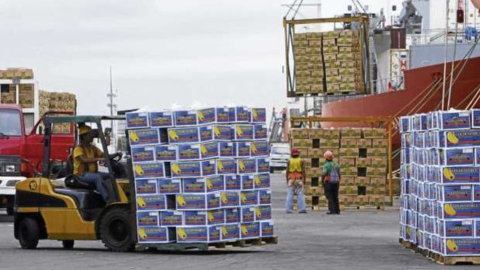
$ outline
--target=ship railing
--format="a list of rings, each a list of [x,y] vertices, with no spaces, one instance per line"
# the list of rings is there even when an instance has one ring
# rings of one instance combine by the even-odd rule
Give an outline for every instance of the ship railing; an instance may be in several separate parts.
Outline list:
[[[444,42],[445,33],[445,29],[422,29],[422,34],[407,34],[407,45],[422,45],[436,43],[440,43]],[[462,43],[466,42],[464,29],[457,32],[457,43]],[[450,29],[448,32],[449,41],[452,42],[454,41],[455,31]]]

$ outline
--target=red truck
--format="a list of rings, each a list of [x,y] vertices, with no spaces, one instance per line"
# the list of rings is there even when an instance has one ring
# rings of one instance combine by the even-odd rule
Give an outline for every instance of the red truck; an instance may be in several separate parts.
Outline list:
[[[15,184],[21,180],[34,176],[35,171],[41,171],[42,167],[43,145],[44,136],[41,125],[42,117],[31,130],[27,131],[24,116],[22,109],[19,105],[14,105],[0,104],[0,208],[7,208],[7,213],[12,215],[14,202],[15,188]],[[52,134],[52,144],[53,144],[51,156],[52,160],[65,163],[75,142],[74,130],[72,127],[69,133]],[[59,112],[50,112],[46,114],[58,113]]]

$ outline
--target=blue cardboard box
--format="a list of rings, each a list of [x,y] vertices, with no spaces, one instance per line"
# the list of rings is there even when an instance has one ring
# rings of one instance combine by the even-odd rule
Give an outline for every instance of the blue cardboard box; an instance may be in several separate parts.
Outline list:
[[[128,131],[130,144],[132,146],[143,145],[156,144],[160,144],[159,131],[158,129],[137,129],[135,130],[130,130]]]
[[[207,193],[208,192],[221,191],[225,190],[225,187],[224,176],[218,175],[214,175],[216,176],[210,176],[205,178],[206,182]]]
[[[253,175],[242,175],[240,176],[241,180],[241,189],[244,190],[253,190],[255,187],[255,176]]]
[[[138,226],[159,226],[159,212],[157,211],[150,211],[148,212],[137,212],[137,222]]]
[[[172,177],[177,178],[179,178],[200,177],[202,174],[202,170],[201,163],[199,162],[172,162],[171,165],[171,173]]]
[[[261,221],[268,220],[272,219],[271,206],[257,206],[255,209],[255,216],[256,214],[255,220],[257,221]]]
[[[231,174],[236,174],[237,172],[237,161],[233,159],[219,159],[216,161],[217,173],[222,175]]]
[[[185,211],[184,214],[184,225],[191,226],[192,226],[199,225],[197,226],[204,225],[202,226],[207,225],[207,212],[205,211]]]
[[[202,109],[198,110],[197,114],[198,118],[198,124],[201,125],[213,123],[217,122],[216,121],[216,108],[204,108],[206,109]]]
[[[161,211],[160,214],[160,226],[166,226],[170,227],[175,226],[179,226],[183,225],[183,213],[178,211]]]
[[[258,203],[258,191],[252,190],[248,190],[250,191],[241,191],[240,194],[240,202],[242,206],[257,205]]]
[[[241,204],[240,203],[239,193],[234,191],[225,191],[220,193],[221,203],[221,207],[237,207]]]
[[[469,219],[476,218],[480,218],[480,203],[476,202],[463,203],[457,202],[453,202],[451,203],[438,203],[441,210],[439,214],[439,218],[448,219],[454,219],[465,218]]]
[[[127,129],[143,128],[147,128],[150,127],[148,119],[148,114],[145,112],[128,112],[130,113],[126,113],[126,119]]]
[[[157,181],[152,179],[146,179],[144,180],[137,180],[135,181],[136,189],[136,194],[156,194],[157,192]]]
[[[235,108],[235,122],[240,123],[244,122],[249,123],[253,122],[252,121],[252,113],[250,108],[243,106],[238,106],[236,107]]]
[[[206,186],[205,179],[201,178],[184,178],[183,180],[182,178],[183,192],[184,193],[205,193],[206,191]]]
[[[200,137],[199,128],[195,127],[184,127],[182,128],[169,128],[168,130],[168,134],[169,144],[173,144],[195,143],[200,142]]]
[[[271,198],[271,190],[269,189],[265,190],[259,190],[259,204],[262,205],[270,205],[272,203]]]
[[[217,169],[218,161],[212,160],[206,160],[208,161],[203,161],[201,162],[202,170],[202,174],[203,176],[207,176],[216,175],[217,173]]]
[[[474,185],[473,187],[473,191],[474,201],[479,202],[480,202],[480,185]],[[480,238],[480,235],[479,236]]]
[[[220,208],[220,194],[177,194],[176,197],[177,210],[202,210]]]
[[[480,130],[454,130],[450,131],[443,131],[439,133],[442,135],[439,135],[440,139],[444,139],[445,141],[444,145],[449,148],[452,147],[472,147],[480,146]]]
[[[459,237],[474,237],[474,231],[475,233],[474,224],[474,220],[470,219],[456,220],[444,220],[440,219],[438,223],[439,233],[440,237],[446,237],[450,238]]]
[[[239,157],[250,157],[251,153],[250,154],[251,147],[251,143],[249,142],[237,142],[236,145],[237,145],[236,148],[237,151],[236,156]]]
[[[216,110],[216,122],[219,123],[229,123],[230,121],[229,109],[226,107],[217,107]]]
[[[220,156],[222,158],[231,158],[236,157],[236,143],[232,142],[219,142],[219,146]]]
[[[231,127],[234,128],[234,140],[249,140],[249,141],[254,139],[254,126],[252,125],[235,125]]]
[[[260,237],[260,223],[256,222],[252,222],[254,223],[242,223],[241,226],[241,239],[256,238]]]
[[[167,227],[160,227],[156,226],[158,227],[139,227],[137,231],[138,239],[139,243],[166,243],[173,242],[175,239],[175,231],[171,230]]]
[[[274,235],[274,222],[272,221],[262,221],[264,222],[260,222],[261,226],[261,236],[264,237],[273,237]]]
[[[257,166],[256,159],[250,158],[252,159],[239,159],[238,162],[238,173],[241,174],[249,174],[256,173],[257,171]]]
[[[222,240],[226,241],[231,240],[235,240],[240,239],[240,228],[239,224],[233,224],[229,225],[226,225],[222,226]]]
[[[219,144],[218,142],[207,142],[209,143],[204,143],[200,145],[200,149],[201,159],[205,159],[216,158],[220,157]]]
[[[480,148],[476,148],[474,149],[475,155],[475,165],[479,166],[480,164]]]
[[[250,145],[251,151],[251,155],[252,157],[256,157],[269,156],[270,151],[269,150],[269,145],[267,141],[252,141]]]
[[[472,183],[470,184],[480,183],[480,168],[471,166],[472,167],[438,167],[441,173],[437,176],[440,177],[440,182],[445,184],[450,183],[454,183],[458,184],[463,183]]]
[[[251,207],[242,207],[241,210],[241,222],[243,223],[247,223],[254,222],[255,220],[255,207],[253,206]]]
[[[223,141],[229,141],[233,140],[234,137],[232,127],[228,125],[215,125],[213,128],[213,138],[214,140]]]
[[[471,112],[472,127],[475,128],[479,128],[480,126],[480,110],[478,109],[472,109]]]
[[[221,226],[193,226],[189,227],[183,226],[181,227],[177,227],[177,242],[179,243],[198,242],[196,243],[209,242],[216,242],[221,240],[222,228]]]
[[[158,112],[150,112],[149,115],[150,123],[152,127],[164,128],[167,127],[173,127],[174,125],[173,119],[173,115],[171,111],[162,111]]]
[[[175,146],[162,145],[158,145],[155,147],[156,159],[158,161],[174,161],[177,159],[178,151],[177,147]]]
[[[470,112],[468,111],[440,111],[439,113],[438,111],[439,117],[439,128],[443,130],[462,129],[470,129],[471,127]]]
[[[473,200],[473,190],[472,185],[439,185],[437,186],[438,194],[438,199],[439,201],[450,202],[469,202]]]
[[[158,192],[161,194],[180,194],[182,190],[181,187],[181,180],[177,179],[178,180],[172,179],[165,179],[162,178],[158,179]]]
[[[132,147],[132,162],[136,163],[141,162],[151,162],[155,161],[155,147],[151,146],[145,146],[143,147]]]
[[[207,211],[207,224],[210,225],[214,225],[225,224],[225,210],[223,209],[217,209],[215,210],[211,210]]]
[[[164,168],[164,164],[161,162],[155,162],[153,163],[138,163],[133,165],[134,167],[134,175],[135,179],[144,179],[159,178],[163,178],[165,175]]]
[[[439,165],[454,166],[473,166],[475,163],[475,157],[473,148],[460,148],[456,149],[439,149],[439,153],[440,163]]]
[[[401,118],[400,116],[400,120],[399,129],[401,134],[403,134],[411,131],[411,117],[409,116],[402,116]]]
[[[195,110],[180,110],[178,111],[174,111],[174,120],[175,126],[179,127],[182,126],[194,126],[198,125],[197,118],[197,111]]]
[[[201,126],[200,128],[199,126],[199,131],[200,141],[203,142],[212,141],[214,138],[214,130],[213,126]]]
[[[257,158],[256,162],[257,170],[258,173],[268,173],[270,172],[270,168],[269,159],[267,158]]]
[[[262,123],[260,124],[266,123],[266,109],[264,108],[253,108],[251,109],[252,117],[252,122],[255,123]]]
[[[234,191],[241,190],[241,177],[237,175],[225,175],[225,189],[228,191]]]
[[[266,140],[267,138],[267,126],[264,124],[258,124],[254,125],[254,139],[257,140]]]
[[[186,160],[196,160],[200,159],[200,145],[194,144],[195,145],[187,144],[181,144],[177,146],[178,148],[178,159],[179,161]]]
[[[225,221],[227,224],[230,223],[237,223],[241,222],[240,217],[240,212],[239,208],[228,208],[224,210],[225,212]]]
[[[255,177],[255,188],[258,189],[270,188],[270,174],[268,173],[265,173],[261,174],[256,174]]]
[[[459,239],[451,238],[442,238],[442,246],[441,250],[444,250],[444,255],[451,256],[476,256],[480,255],[480,239],[476,238],[463,238]]]
[[[137,205],[137,210],[166,210],[167,206],[167,203],[165,195],[137,195],[136,199]]]

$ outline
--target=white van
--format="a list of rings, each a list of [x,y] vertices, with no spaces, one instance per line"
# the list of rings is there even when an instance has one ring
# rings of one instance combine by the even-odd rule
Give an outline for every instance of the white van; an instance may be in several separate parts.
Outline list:
[[[272,174],[276,170],[285,170],[287,166],[288,161],[290,157],[290,145],[287,143],[273,143],[270,147],[270,171]]]

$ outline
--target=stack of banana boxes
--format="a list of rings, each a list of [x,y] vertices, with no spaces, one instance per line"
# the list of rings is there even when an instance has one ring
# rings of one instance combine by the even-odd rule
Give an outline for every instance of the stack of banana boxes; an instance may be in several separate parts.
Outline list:
[[[401,240],[413,243],[420,248],[441,256],[480,256],[480,110],[458,111],[451,110],[434,112],[404,117],[400,118],[401,146],[402,204],[400,222],[400,234]]]
[[[300,155],[304,162],[306,170],[306,183],[305,192],[306,204],[314,209],[328,206],[321,181],[322,169],[325,162],[323,155],[328,150],[334,153],[336,163],[340,163],[340,170],[341,178],[339,192],[339,199],[341,207],[370,207],[384,210],[387,166],[387,150],[388,142],[385,129],[365,128],[344,128],[336,129],[307,128],[303,129],[291,129],[290,134],[290,142],[292,147],[299,149]]]
[[[269,167],[269,146],[267,140],[266,111],[262,108],[234,107],[229,108],[214,107],[196,110],[133,112],[126,115],[136,189],[138,239],[140,243],[205,243],[224,242],[273,236],[273,229]]]

